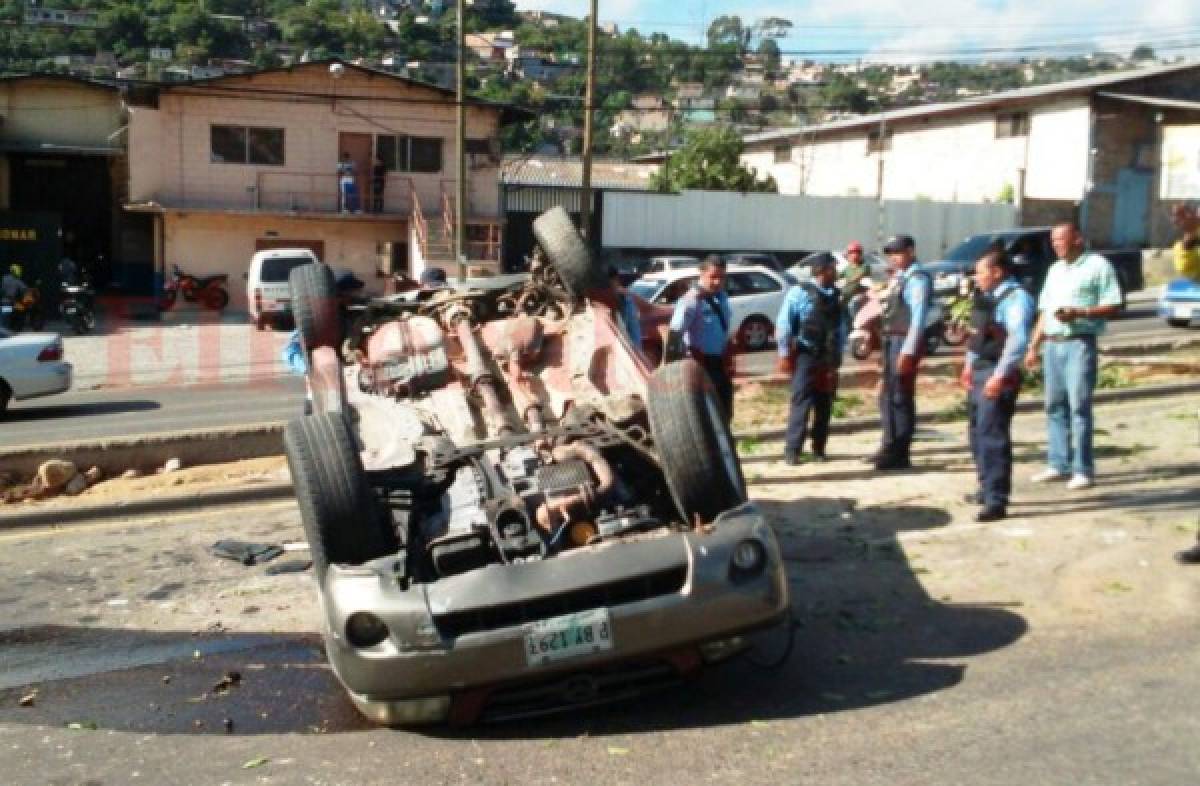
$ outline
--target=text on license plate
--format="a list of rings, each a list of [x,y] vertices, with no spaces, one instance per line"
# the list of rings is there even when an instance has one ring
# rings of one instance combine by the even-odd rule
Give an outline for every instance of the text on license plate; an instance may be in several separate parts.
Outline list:
[[[568,658],[611,650],[613,645],[611,621],[607,609],[594,609],[587,611],[574,613],[533,623],[525,637],[525,651],[528,666],[543,665]]]

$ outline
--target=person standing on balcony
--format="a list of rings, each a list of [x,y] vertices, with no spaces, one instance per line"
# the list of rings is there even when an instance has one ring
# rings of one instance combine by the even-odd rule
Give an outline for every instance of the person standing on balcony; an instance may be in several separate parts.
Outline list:
[[[373,160],[371,170],[371,210],[375,213],[382,213],[383,209],[387,170],[385,164],[377,155]]]
[[[355,175],[355,165],[348,152],[342,152],[337,168],[341,212],[358,212],[358,196]]]

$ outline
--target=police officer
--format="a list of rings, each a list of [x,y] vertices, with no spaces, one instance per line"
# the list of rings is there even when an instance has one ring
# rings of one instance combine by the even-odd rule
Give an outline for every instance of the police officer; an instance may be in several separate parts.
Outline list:
[[[694,286],[678,300],[670,322],[665,360],[672,361],[687,356],[694,358],[707,372],[723,405],[727,422],[733,418],[733,385],[727,366],[727,355],[732,315],[728,297],[724,290],[725,264],[717,255],[709,255],[700,262],[698,278]]]
[[[976,289],[972,301],[971,336],[959,383],[969,391],[969,443],[975,463],[979,490],[968,496],[968,501],[982,506],[975,519],[982,522],[1004,519],[1011,488],[1012,462],[1011,423],[1015,410],[1020,383],[1019,364],[1028,346],[1035,309],[1032,297],[1013,276],[1012,262],[1001,250],[991,250],[977,261],[975,275]]]
[[[890,238],[883,247],[892,271],[892,279],[883,303],[882,330],[883,335],[882,374],[879,403],[883,430],[881,449],[872,459],[877,470],[906,469],[910,467],[910,449],[916,422],[915,391],[919,360],[923,353],[924,326],[932,296],[932,279],[916,262],[915,243],[910,235],[897,235]]]
[[[812,279],[790,289],[785,297],[776,320],[776,336],[778,348],[777,371],[792,374],[792,392],[785,440],[784,461],[790,465],[798,464],[805,439],[810,409],[813,413],[812,454],[815,460],[824,462],[833,401],[846,333],[846,321],[839,290],[834,284],[836,277],[836,258],[825,252],[811,262]]]

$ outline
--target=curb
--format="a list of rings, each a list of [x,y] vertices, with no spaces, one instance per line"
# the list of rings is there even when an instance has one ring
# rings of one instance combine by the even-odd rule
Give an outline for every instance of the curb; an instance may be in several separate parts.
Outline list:
[[[42,526],[53,526],[119,517],[157,513],[175,513],[192,509],[288,499],[293,498],[294,492],[291,482],[280,482],[227,490],[220,490],[188,495],[175,495],[135,501],[123,504],[82,506],[57,509],[45,509],[19,513],[0,513],[0,531]],[[1176,384],[1097,392],[1094,398],[1095,404],[1200,393],[1200,381]],[[875,416],[832,422],[831,433],[853,433],[880,427],[880,419]],[[781,429],[737,433],[735,437],[767,440],[781,438],[785,432]],[[1020,412],[1035,411],[1044,407],[1044,398],[1020,401],[1016,409]],[[918,416],[918,424],[942,423],[936,414]]]
[[[1200,393],[1200,382],[1186,382],[1173,384],[1097,391],[1092,400],[1097,404]],[[830,432],[845,434],[881,428],[881,419],[873,416],[831,421]],[[733,437],[766,440],[777,439],[785,436],[785,429],[771,429],[759,431],[735,433]],[[1046,404],[1043,397],[1018,399],[1016,412],[1030,412],[1042,410]],[[927,425],[948,422],[937,413],[919,414],[916,423]]]
[[[43,526],[52,526],[112,518],[159,513],[177,513],[185,510],[293,498],[294,492],[291,482],[279,482],[234,489],[210,491],[197,494],[183,494],[136,500],[126,503],[39,509],[17,513],[0,513],[0,531]]]

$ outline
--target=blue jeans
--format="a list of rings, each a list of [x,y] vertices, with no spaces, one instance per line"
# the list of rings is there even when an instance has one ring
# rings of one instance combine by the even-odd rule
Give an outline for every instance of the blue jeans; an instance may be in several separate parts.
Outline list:
[[[1072,472],[1090,477],[1094,476],[1093,437],[1093,393],[1097,379],[1097,349],[1094,335],[1063,341],[1048,341],[1044,344],[1043,361],[1045,388],[1045,403],[1048,425],[1048,466],[1062,473]]]

